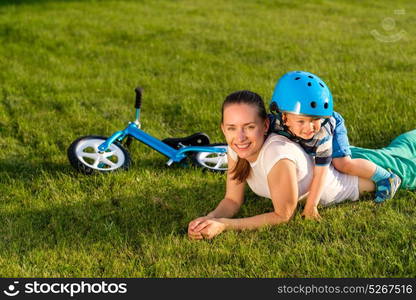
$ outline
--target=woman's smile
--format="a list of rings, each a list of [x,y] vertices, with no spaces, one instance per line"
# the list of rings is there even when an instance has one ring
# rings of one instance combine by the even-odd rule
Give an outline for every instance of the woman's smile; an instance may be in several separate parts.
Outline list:
[[[247,150],[251,144],[252,143],[246,143],[242,144],[233,144],[240,150]]]

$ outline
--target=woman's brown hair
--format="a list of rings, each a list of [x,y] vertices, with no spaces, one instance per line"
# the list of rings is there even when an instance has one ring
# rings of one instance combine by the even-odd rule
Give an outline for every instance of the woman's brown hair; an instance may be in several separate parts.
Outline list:
[[[245,104],[250,105],[257,108],[258,115],[262,120],[266,120],[267,114],[263,100],[259,94],[246,90],[242,90],[229,94],[225,99],[222,106],[222,114],[221,123],[223,123],[224,115],[224,110],[228,105],[235,104]],[[239,182],[243,182],[249,177],[251,168],[249,162],[245,159],[238,157],[237,162],[235,166],[231,171],[233,180],[238,180]]]

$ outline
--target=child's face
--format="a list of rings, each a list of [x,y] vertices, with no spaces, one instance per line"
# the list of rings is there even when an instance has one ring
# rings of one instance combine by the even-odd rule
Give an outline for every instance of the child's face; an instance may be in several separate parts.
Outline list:
[[[283,120],[291,132],[293,134],[301,138],[306,139],[310,139],[321,129],[322,118],[298,115],[289,113],[283,113]]]

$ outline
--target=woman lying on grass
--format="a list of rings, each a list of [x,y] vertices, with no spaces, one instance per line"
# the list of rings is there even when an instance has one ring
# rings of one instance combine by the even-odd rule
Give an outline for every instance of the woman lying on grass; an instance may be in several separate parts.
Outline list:
[[[288,222],[294,214],[299,199],[304,198],[312,179],[313,173],[313,160],[300,146],[281,135],[273,134],[267,134],[270,125],[262,98],[255,93],[248,91],[239,91],[229,95],[223,103],[221,127],[228,144],[228,168],[225,197],[214,210],[205,216],[191,221],[188,226],[188,236],[193,239],[211,239],[226,230],[233,230],[254,229],[267,225],[274,225]],[[382,167],[390,169],[402,179],[401,188],[416,189],[416,129],[398,137],[386,148],[375,150],[351,147],[353,158],[362,158],[367,159]],[[324,206],[342,202],[346,200],[357,200],[362,193],[375,191],[375,186],[373,181],[341,173],[330,166],[325,181],[324,191],[321,196],[319,204]],[[232,218],[239,210],[244,200],[244,189],[246,182],[256,195],[272,199],[274,211],[246,218]]]

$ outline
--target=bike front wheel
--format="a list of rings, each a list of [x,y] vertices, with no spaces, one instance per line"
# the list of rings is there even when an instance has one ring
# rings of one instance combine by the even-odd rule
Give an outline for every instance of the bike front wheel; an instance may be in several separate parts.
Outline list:
[[[227,153],[221,152],[196,152],[192,154],[192,160],[193,164],[206,170],[217,172],[223,172],[227,171],[228,165],[227,157]],[[207,147],[220,148],[227,149],[227,144],[221,144],[211,144],[203,147]]]
[[[127,170],[131,163],[131,159],[127,150],[123,148],[120,143],[115,142],[104,152],[99,151],[98,147],[108,139],[106,137],[98,136],[84,136],[74,141],[68,148],[67,153],[70,164],[77,170],[85,174],[91,174],[95,172],[110,172],[122,169]]]

